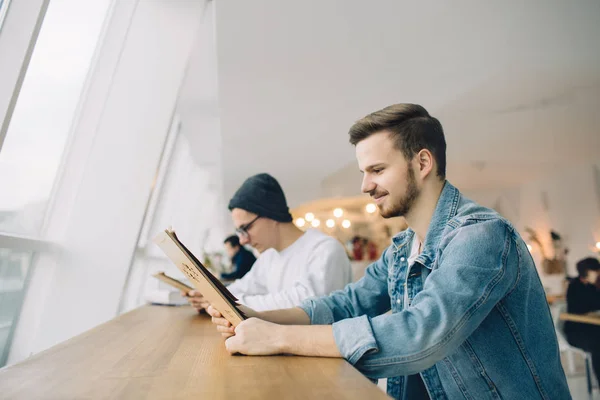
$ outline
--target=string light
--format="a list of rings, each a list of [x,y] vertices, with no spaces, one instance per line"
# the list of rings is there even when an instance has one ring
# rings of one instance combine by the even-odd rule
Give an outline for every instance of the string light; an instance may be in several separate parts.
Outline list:
[[[337,218],[339,218],[343,216],[343,210],[341,208],[337,208],[333,210],[333,215]]]
[[[320,225],[320,220],[318,219],[313,219],[311,223],[312,226],[316,228],[317,227]]]
[[[328,219],[326,222],[326,226],[329,228],[333,228],[335,225],[335,221],[332,219]]]
[[[305,214],[305,219],[308,223],[309,222],[313,221],[315,217],[314,214],[309,212]]]
[[[351,222],[347,219],[345,219],[344,221],[343,219],[342,226],[343,228],[347,229],[351,226]]]
[[[366,205],[366,211],[369,213],[374,213],[376,210],[376,205],[372,203],[370,203]]]
[[[306,221],[305,220],[304,218],[297,218],[295,221],[295,223],[297,227],[301,227],[305,226]]]

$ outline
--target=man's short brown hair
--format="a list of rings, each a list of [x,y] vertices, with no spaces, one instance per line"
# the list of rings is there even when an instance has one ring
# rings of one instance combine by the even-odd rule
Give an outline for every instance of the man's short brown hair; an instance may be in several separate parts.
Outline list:
[[[374,134],[383,131],[388,131],[394,142],[394,146],[397,150],[401,151],[407,160],[411,160],[420,150],[427,149],[432,153],[437,165],[437,174],[441,179],[445,179],[446,173],[446,144],[442,127],[439,121],[430,115],[421,105],[402,103],[389,106],[381,110],[371,113],[358,121],[349,129],[350,143],[354,145]]]

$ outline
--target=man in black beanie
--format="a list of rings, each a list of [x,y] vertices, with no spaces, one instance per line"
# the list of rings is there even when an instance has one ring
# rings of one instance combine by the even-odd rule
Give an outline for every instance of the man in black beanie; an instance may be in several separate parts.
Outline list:
[[[283,190],[277,180],[267,173],[262,173],[249,177],[235,193],[231,199],[228,206],[229,210],[239,209],[276,221],[283,223],[291,223],[292,219]],[[301,231],[293,225],[295,233],[301,235]]]
[[[256,310],[267,310],[298,306],[309,297],[326,295],[335,290],[341,289],[352,280],[350,263],[342,244],[335,239],[315,229],[310,229],[304,232],[294,225],[283,190],[276,179],[268,174],[262,173],[249,177],[236,192],[228,205],[241,246],[250,245],[261,254],[250,271],[243,278],[236,281],[227,288],[244,304]],[[209,306],[199,292],[191,291],[189,295],[191,304],[199,310]]]

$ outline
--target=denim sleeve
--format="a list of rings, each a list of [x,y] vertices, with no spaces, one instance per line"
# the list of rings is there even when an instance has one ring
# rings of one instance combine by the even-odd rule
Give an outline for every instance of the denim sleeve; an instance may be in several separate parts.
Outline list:
[[[378,316],[373,318],[366,316],[342,320],[333,325],[334,336],[341,354],[370,379],[413,374],[429,368],[459,347],[481,323],[495,306],[515,284],[518,278],[518,254],[512,234],[504,221],[492,220],[456,229],[440,246],[438,265],[429,275],[422,290],[412,300],[411,304],[402,312]]]
[[[387,312],[390,308],[390,301],[387,284],[388,270],[388,255],[391,251],[389,246],[383,253],[380,259],[370,265],[366,270],[364,277],[358,281],[347,285],[344,289],[333,292],[328,296],[308,299],[299,306],[310,316],[311,324],[318,325],[331,324],[338,321],[363,315],[374,316]]]

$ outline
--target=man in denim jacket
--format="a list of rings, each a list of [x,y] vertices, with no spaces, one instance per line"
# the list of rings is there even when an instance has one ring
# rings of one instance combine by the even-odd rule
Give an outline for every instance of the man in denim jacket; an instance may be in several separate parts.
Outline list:
[[[379,260],[369,266],[363,279],[327,296],[306,300],[301,307],[257,313],[245,308],[250,318],[234,329],[215,309],[208,308],[218,329],[227,339],[225,343],[229,352],[256,355],[287,353],[311,356],[344,357],[370,379],[388,378],[388,394],[395,398],[468,399],[569,399],[570,395],[562,366],[548,304],[533,261],[524,242],[511,224],[495,212],[467,199],[445,179],[446,145],[441,124],[419,105],[397,104],[371,114],[356,123],[350,130],[350,142],[355,146],[359,167],[363,173],[362,191],[371,195],[384,218],[404,216],[410,228],[395,236]]]

